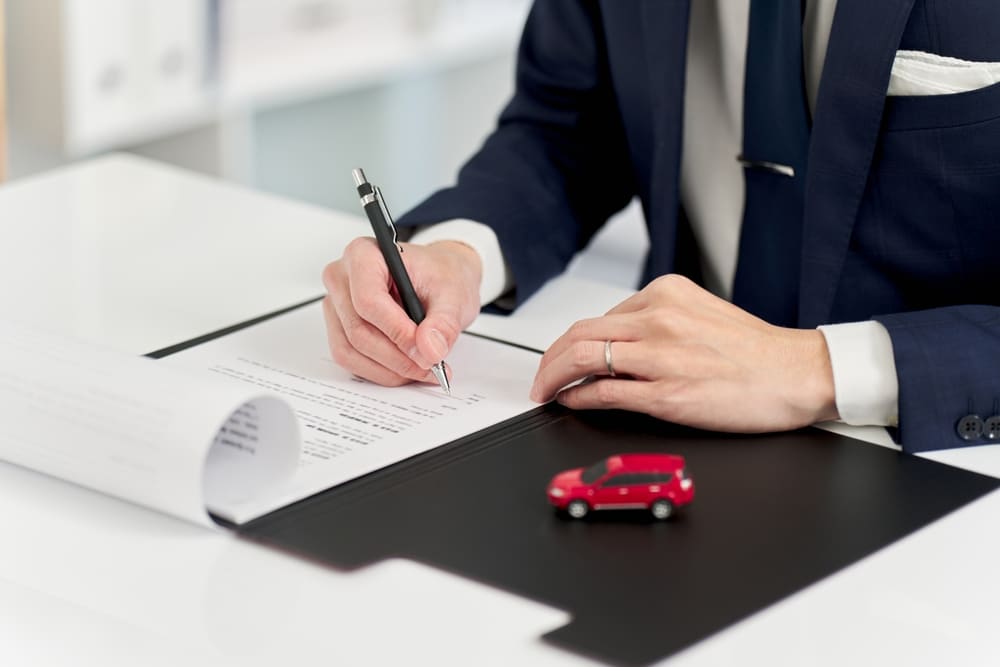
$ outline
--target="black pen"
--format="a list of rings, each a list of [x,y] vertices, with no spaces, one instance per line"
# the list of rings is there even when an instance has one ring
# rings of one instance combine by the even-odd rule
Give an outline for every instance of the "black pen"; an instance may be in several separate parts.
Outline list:
[[[368,182],[362,169],[356,168],[351,171],[364,210],[373,230],[378,245],[406,312],[413,322],[419,325],[426,317],[425,311],[414,289],[401,257],[402,248],[397,244],[396,231],[380,190]],[[444,391],[451,395],[450,385],[442,360],[431,367],[431,371]]]

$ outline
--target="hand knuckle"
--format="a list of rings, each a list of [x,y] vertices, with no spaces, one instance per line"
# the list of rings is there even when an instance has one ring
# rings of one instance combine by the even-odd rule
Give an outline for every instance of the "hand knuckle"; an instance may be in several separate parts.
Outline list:
[[[580,320],[575,322],[570,326],[568,331],[571,337],[575,339],[584,339],[588,337],[587,335],[590,329],[589,321],[585,320]]]
[[[667,274],[658,277],[648,284],[648,289],[655,290],[655,291],[664,290],[669,288],[669,279],[671,274]]]
[[[344,330],[346,338],[355,349],[365,349],[371,338],[367,323],[359,318],[351,318],[344,323]]]
[[[559,401],[567,407],[577,409],[581,404],[581,402],[577,392],[572,390],[567,390],[559,394]]]
[[[574,368],[581,369],[589,367],[593,361],[593,355],[592,346],[589,341],[584,341],[573,344],[570,349],[571,359]]]
[[[342,271],[342,262],[340,260],[330,263],[325,266],[322,272],[321,277],[323,283],[328,292],[333,292],[338,288]]]
[[[330,348],[331,356],[336,364],[352,373],[359,374],[359,362],[360,354],[346,341],[331,345]]]
[[[618,398],[617,384],[609,381],[602,381],[595,384],[595,389],[596,399],[598,403],[605,406],[616,405]]]
[[[371,238],[362,236],[363,237],[356,237],[349,242],[345,248],[344,255],[353,255],[365,252],[370,249],[372,240]]]
[[[375,312],[377,308],[377,301],[375,297],[369,294],[363,293],[358,294],[352,294],[352,303],[358,314],[364,317],[369,316]]]
[[[330,349],[331,355],[334,361],[340,366],[345,367],[349,364],[350,356],[346,346],[342,344],[331,344]]]
[[[403,347],[403,345],[407,340],[408,332],[404,325],[399,323],[393,323],[388,325],[385,331],[383,331],[386,337],[399,347]]]
[[[677,288],[683,288],[692,284],[689,278],[681,274],[674,273],[666,275],[666,279],[671,286]]]
[[[678,292],[687,288],[692,283],[689,279],[682,275],[673,273],[662,276],[656,279],[652,284],[657,291],[669,294]]]

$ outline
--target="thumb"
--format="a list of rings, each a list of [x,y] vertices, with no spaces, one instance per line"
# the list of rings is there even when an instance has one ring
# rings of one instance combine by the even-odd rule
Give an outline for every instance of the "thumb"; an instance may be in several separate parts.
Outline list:
[[[479,310],[479,291],[480,271],[478,253],[461,243],[445,241],[425,246],[426,256],[432,259],[434,270],[421,272],[422,283],[418,289],[426,295],[425,305],[426,311],[425,319],[418,325],[415,335],[414,354],[410,355],[417,364],[426,369],[444,359],[455,343],[460,333],[475,317]]]
[[[429,314],[416,329],[416,353],[413,359],[423,368],[429,368],[433,365],[445,359],[455,343],[462,328],[456,316],[446,311],[436,311]]]

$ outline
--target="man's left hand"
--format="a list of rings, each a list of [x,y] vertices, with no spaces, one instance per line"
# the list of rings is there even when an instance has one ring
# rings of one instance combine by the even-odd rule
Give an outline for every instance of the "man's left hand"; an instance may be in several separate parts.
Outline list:
[[[667,421],[710,430],[751,433],[789,430],[837,417],[832,371],[825,339],[820,331],[776,327],[715,296],[680,275],[663,276],[601,317],[577,322],[549,348],[541,360],[530,397],[540,403],[554,398],[571,409],[616,408],[645,413]],[[612,378],[606,363],[605,341],[611,341]],[[591,381],[568,387],[571,383],[593,377]]]

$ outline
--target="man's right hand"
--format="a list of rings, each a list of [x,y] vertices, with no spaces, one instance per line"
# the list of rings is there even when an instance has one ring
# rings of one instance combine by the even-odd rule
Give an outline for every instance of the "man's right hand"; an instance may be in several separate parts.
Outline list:
[[[404,243],[402,257],[418,297],[424,305],[426,317],[419,326],[413,323],[397,300],[389,271],[373,238],[363,237],[351,242],[340,259],[329,264],[323,272],[323,281],[328,293],[323,302],[329,344],[333,360],[352,373],[382,385],[397,386],[414,381],[437,382],[428,369],[446,357],[460,334],[478,314],[482,264],[478,253],[467,245],[454,241],[439,241],[425,246]]]

